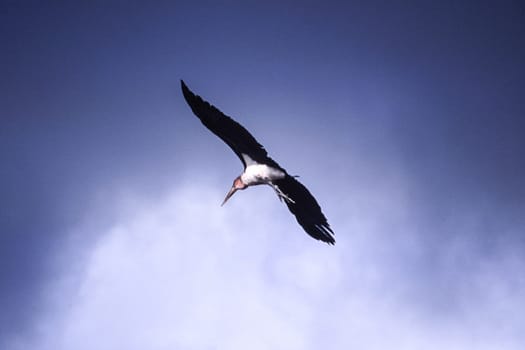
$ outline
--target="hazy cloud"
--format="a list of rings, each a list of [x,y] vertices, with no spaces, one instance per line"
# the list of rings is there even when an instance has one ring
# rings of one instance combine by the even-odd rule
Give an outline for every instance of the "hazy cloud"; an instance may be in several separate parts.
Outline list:
[[[395,242],[390,229],[374,220],[376,213],[362,207],[360,222],[339,214],[333,219],[338,229],[338,243],[334,248],[314,241],[301,231],[270,191],[267,196],[256,190],[242,193],[224,208],[218,206],[223,193],[206,185],[179,187],[159,200],[149,201],[132,194],[122,196],[108,208],[116,218],[91,245],[71,245],[62,259],[64,266],[60,280],[49,283],[47,311],[39,318],[36,335],[30,340],[20,339],[12,341],[11,349],[37,348],[42,349],[173,349],[292,349],[347,348],[380,349],[387,347],[410,349],[494,349],[498,348],[519,349],[523,344],[523,315],[518,311],[525,306],[520,296],[525,290],[525,281],[521,274],[525,265],[521,255],[510,255],[491,260],[475,255],[466,243],[458,241],[442,252],[448,283],[440,286],[433,281],[434,293],[418,293],[419,284],[426,282],[407,268],[421,250],[417,238],[417,228],[408,220],[399,221],[404,240],[412,237],[413,241],[403,244]],[[453,295],[456,304],[445,314],[433,309],[433,294]],[[474,271],[455,271],[457,258],[465,255],[479,262],[479,268]],[[395,197],[373,191],[377,202],[388,203]],[[249,203],[253,191],[258,192],[257,208]],[[396,243],[396,257],[387,247]],[[379,213],[388,213],[386,206]]]

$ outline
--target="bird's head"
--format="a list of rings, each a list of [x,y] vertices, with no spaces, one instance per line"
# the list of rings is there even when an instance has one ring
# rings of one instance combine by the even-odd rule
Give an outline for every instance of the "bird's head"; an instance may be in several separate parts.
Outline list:
[[[224,200],[221,205],[222,206],[226,203],[231,196],[238,190],[242,190],[246,188],[247,186],[242,180],[240,176],[238,176],[233,182],[233,184],[231,188],[227,194]]]

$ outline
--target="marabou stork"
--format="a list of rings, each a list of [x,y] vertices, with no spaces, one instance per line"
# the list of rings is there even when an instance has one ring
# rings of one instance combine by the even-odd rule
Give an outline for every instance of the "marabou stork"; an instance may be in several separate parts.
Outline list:
[[[221,205],[225,204],[228,199],[238,190],[242,190],[250,186],[266,184],[272,187],[276,192],[280,200],[285,202],[289,209],[295,216],[298,222],[309,235],[316,239],[331,244],[335,243],[334,234],[321,210],[320,206],[305,186],[296,180],[295,176],[291,176],[268,155],[264,147],[241,125],[209,103],[188,89],[185,83],[181,80],[182,91],[185,99],[194,113],[208,129],[224,141],[235,153],[244,165],[244,172],[234,180],[232,186]]]

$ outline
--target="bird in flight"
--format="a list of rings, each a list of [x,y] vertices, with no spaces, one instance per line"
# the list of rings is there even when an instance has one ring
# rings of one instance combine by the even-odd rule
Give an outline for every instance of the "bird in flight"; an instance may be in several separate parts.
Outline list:
[[[295,176],[291,176],[268,155],[265,149],[244,127],[212,105],[193,93],[181,79],[181,86],[184,97],[193,112],[207,128],[226,143],[235,153],[244,165],[244,172],[234,180],[232,186],[221,205],[225,204],[236,191],[245,189],[250,186],[266,184],[273,188],[281,201],[285,202],[289,209],[295,216],[297,221],[309,235],[316,239],[333,245],[335,243],[334,234],[318,203],[306,187],[296,180]]]

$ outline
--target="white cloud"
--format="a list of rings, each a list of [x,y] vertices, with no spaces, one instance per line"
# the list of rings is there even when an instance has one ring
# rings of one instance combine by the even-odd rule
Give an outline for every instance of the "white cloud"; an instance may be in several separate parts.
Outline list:
[[[235,196],[224,208],[218,207],[223,194],[211,188],[187,186],[175,190],[164,198],[154,200],[124,195],[112,211],[118,219],[100,235],[97,243],[84,246],[72,246],[68,254],[61,281],[50,284],[50,306],[39,322],[39,332],[33,339],[14,342],[12,349],[234,349],[466,349],[519,349],[525,343],[522,334],[525,319],[516,308],[525,306],[519,294],[525,290],[524,279],[512,279],[525,266],[519,257],[484,266],[473,276],[457,274],[460,306],[446,318],[434,317],[430,308],[422,310],[406,296],[406,289],[419,282],[401,271],[407,254],[417,254],[419,243],[407,232],[403,236],[409,243],[399,244],[399,266],[392,266],[396,261],[388,247],[397,240],[383,231],[412,232],[401,194],[387,196],[368,190],[388,224],[396,223],[399,227],[381,225],[374,220],[377,216],[362,208],[359,220],[337,210],[333,219],[339,239],[335,248],[315,241],[306,235],[269,189],[265,195],[258,189],[251,189]],[[394,212],[389,202],[398,204]],[[249,206],[256,197],[257,207]]]

